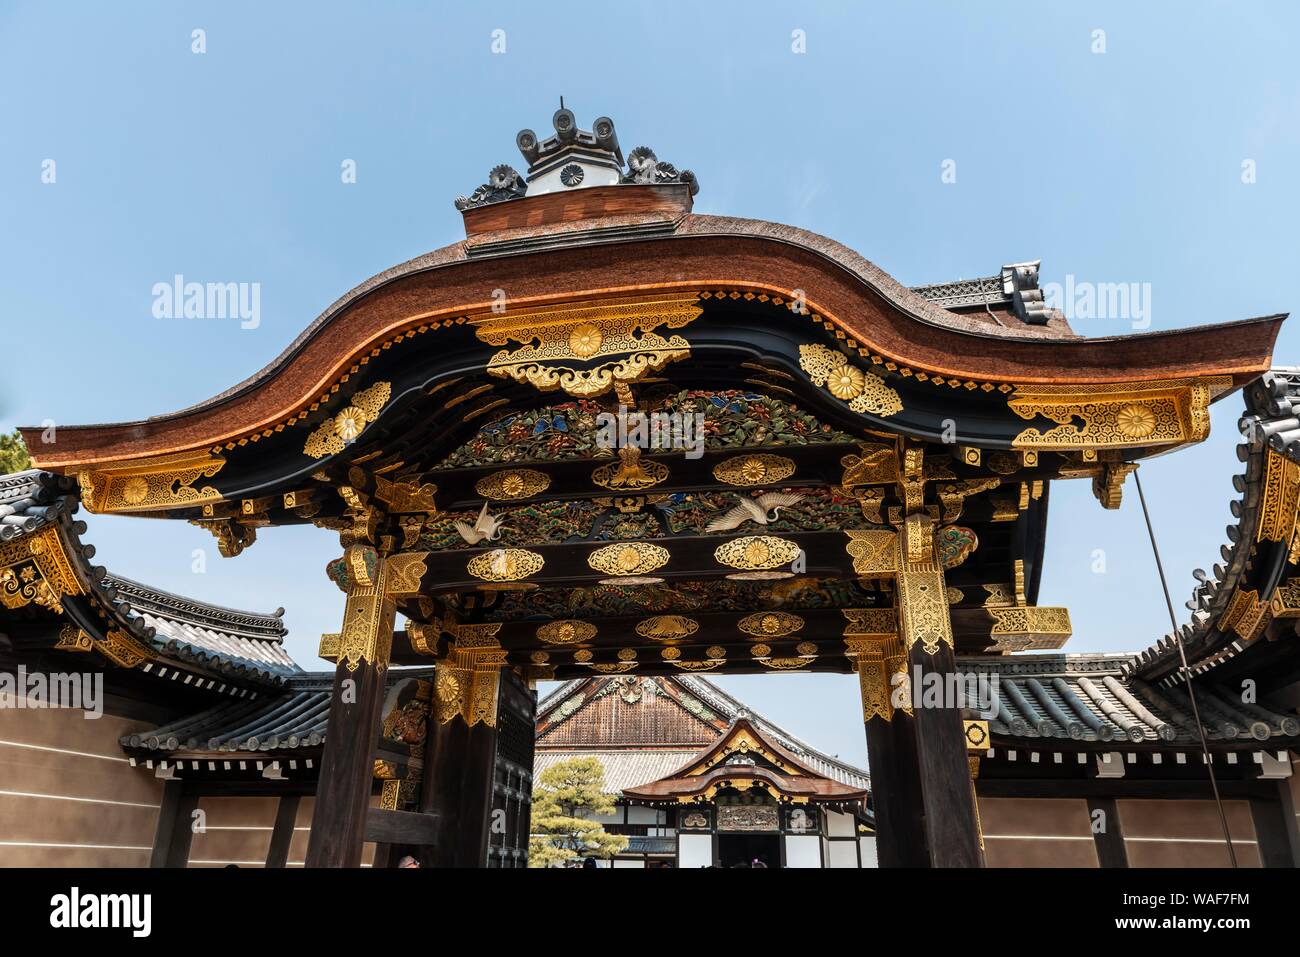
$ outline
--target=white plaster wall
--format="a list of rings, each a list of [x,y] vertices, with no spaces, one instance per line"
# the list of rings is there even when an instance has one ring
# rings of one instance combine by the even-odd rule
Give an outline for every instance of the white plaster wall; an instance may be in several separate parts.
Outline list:
[[[678,866],[683,869],[692,868],[709,867],[713,864],[712,836],[703,834],[682,834],[679,838],[679,851]]]
[[[844,840],[842,841],[827,841],[829,868],[858,868],[857,849],[857,840]]]
[[[834,837],[846,837],[855,836],[855,822],[852,815],[841,812],[828,810],[826,814],[828,835]]]
[[[790,868],[822,868],[822,859],[820,846],[821,838],[817,836],[786,835],[784,839],[785,843],[786,859],[785,867]]]
[[[876,839],[873,835],[859,838],[859,844],[861,859],[861,866],[865,868],[879,868],[877,854]]]

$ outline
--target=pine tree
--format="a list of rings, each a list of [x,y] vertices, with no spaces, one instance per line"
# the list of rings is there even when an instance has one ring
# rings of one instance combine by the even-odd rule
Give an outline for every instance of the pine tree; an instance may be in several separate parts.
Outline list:
[[[602,825],[589,819],[594,816],[613,813],[616,797],[604,791],[604,768],[597,758],[574,758],[554,765],[542,772],[534,785],[529,853],[529,867],[554,867],[579,855],[610,859],[627,847],[628,840],[624,836],[607,834]]]
[[[28,452],[19,432],[15,430],[11,435],[0,434],[0,475],[31,469],[31,462]]]

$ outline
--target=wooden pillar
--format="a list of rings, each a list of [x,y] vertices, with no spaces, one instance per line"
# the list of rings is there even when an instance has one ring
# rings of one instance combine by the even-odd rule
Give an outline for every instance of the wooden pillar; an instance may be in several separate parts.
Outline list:
[[[198,795],[187,791],[184,782],[178,779],[165,782],[150,863],[150,868],[185,868],[188,863],[193,834],[193,812],[197,809]]]
[[[900,635],[906,648],[910,673],[918,758],[927,842],[933,867],[983,867],[983,861],[961,709],[952,695],[956,669],[944,574],[936,553],[933,522],[922,514],[906,517],[898,537],[897,591]]]
[[[421,809],[437,814],[435,845],[429,853],[431,867],[486,867],[496,753],[498,705],[502,671],[506,656],[494,636],[500,625],[455,625],[455,639],[435,668],[434,725],[426,751],[426,767]]]
[[[1100,868],[1125,868],[1129,866],[1116,800],[1112,798],[1088,798],[1087,805]]]
[[[1250,806],[1262,866],[1266,868],[1289,868],[1294,867],[1282,804],[1278,800],[1263,798],[1250,798]]]
[[[889,723],[878,719],[866,722],[867,741],[870,766],[873,809],[875,814],[877,859],[880,867],[929,867],[929,860],[923,816],[923,808],[913,719],[900,710]]]
[[[307,867],[360,867],[373,775],[373,756],[378,732],[395,617],[395,604],[385,591],[387,561],[366,545],[351,545],[345,556],[353,581],[345,609],[343,627],[337,641],[337,665],[306,862]]]
[[[457,867],[485,868],[491,818],[497,737],[497,728],[494,724],[480,723],[469,728],[466,758],[462,777],[460,822],[457,835],[455,858]]]
[[[913,717],[907,685],[906,658],[897,635],[882,630],[895,626],[892,613],[865,610],[849,615],[850,624],[845,637],[846,653],[854,662],[860,683],[871,778],[872,806],[875,818],[877,857],[880,867],[929,867],[922,813],[922,802]],[[870,628],[874,616],[882,633],[853,633],[855,628]]]
[[[284,868],[287,862],[294,831],[300,800],[299,795],[286,795],[279,798],[276,818],[265,863],[265,868]]]
[[[431,721],[426,745],[424,775],[421,789],[420,810],[436,816],[434,842],[422,852],[422,867],[455,867],[455,842],[460,820],[461,775],[465,764],[469,740],[469,727],[455,714],[451,719],[445,722],[437,720]]]

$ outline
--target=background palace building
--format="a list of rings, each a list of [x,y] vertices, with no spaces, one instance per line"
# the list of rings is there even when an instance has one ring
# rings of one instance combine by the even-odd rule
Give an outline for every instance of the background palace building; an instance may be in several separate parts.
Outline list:
[[[1043,300],[1036,263],[1005,264],[982,279],[907,289],[852,250],[793,226],[692,213],[698,180],[642,147],[624,153],[609,118],[585,130],[562,108],[549,135],[518,134],[526,173],[501,165],[458,206],[466,239],[386,270],[343,296],[265,370],[196,407],[139,422],[60,428],[53,444],[24,429],[35,469],[0,478],[0,666],[11,675],[103,674],[106,715],[88,721],[77,710],[0,709],[0,864],[387,866],[408,852],[432,866],[525,866],[534,771],[572,754],[598,756],[620,801],[608,826],[631,840],[617,864],[698,866],[759,857],[771,866],[1192,865],[1294,866],[1300,851],[1294,754],[1300,734],[1300,536],[1300,371],[1271,367],[1281,316],[1116,338],[1082,339]],[[1205,439],[1211,402],[1243,403],[1233,524],[1216,565],[1198,575],[1187,622],[1134,655],[1066,653],[1069,612],[1037,604],[1052,483],[1090,481],[1100,508],[1116,508],[1141,461]],[[280,525],[311,523],[339,536],[320,564],[348,599],[343,622],[319,644],[330,671],[307,672],[284,652],[282,616],[215,607],[116,576],[98,564],[77,511],[196,523],[232,558]],[[820,753],[723,693],[704,676],[778,671],[854,672],[859,679],[871,775]],[[601,444],[601,415],[621,409],[701,423],[703,454],[664,443]],[[929,693],[938,687],[997,690],[986,711],[969,697]],[[539,705],[536,681],[562,682]]]

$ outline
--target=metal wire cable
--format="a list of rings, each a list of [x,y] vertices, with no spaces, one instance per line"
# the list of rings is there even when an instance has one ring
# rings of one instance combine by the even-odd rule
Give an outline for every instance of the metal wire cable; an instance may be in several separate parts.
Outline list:
[[[1231,865],[1235,870],[1238,866],[1226,815],[1209,751],[1205,729],[1201,719],[1192,681],[1192,677],[1178,625],[1157,543],[1138,472],[1135,468],[1133,475],[1135,482],[1171,622],[1172,636],[1178,649],[1184,680],[1199,738],[1204,762],[1208,771],[1211,788],[1220,819]]]

